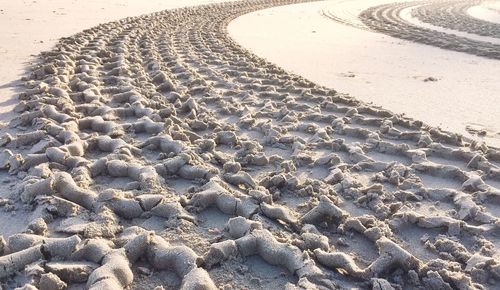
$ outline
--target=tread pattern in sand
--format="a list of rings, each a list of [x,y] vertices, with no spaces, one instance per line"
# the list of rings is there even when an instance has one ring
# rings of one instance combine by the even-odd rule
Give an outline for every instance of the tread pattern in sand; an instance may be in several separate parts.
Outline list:
[[[0,282],[9,289],[22,281],[27,289],[50,287],[84,286],[90,289],[152,289],[157,286],[187,289],[247,288],[334,289],[342,286],[381,289],[404,288],[460,289],[491,288],[500,281],[498,218],[500,211],[500,151],[357,100],[288,73],[240,47],[226,33],[227,22],[240,15],[268,7],[301,2],[278,0],[233,2],[165,11],[104,24],[61,40],[54,50],[40,54],[40,64],[33,66],[16,110],[19,114],[10,124],[15,133],[2,135],[0,165],[18,180],[11,199],[15,206],[39,211],[43,215],[21,233],[0,238]]]
[[[479,0],[473,1],[467,0],[469,1],[441,1],[437,2],[433,1],[412,9],[412,16],[416,17],[422,21],[433,25],[455,30],[489,37],[500,38],[500,24],[487,21],[472,17],[471,15],[467,13],[468,9],[474,6],[479,5],[484,1]]]
[[[451,50],[494,59],[500,59],[500,45],[493,43],[484,41],[480,41],[452,34],[421,27],[402,19],[400,15],[402,10],[423,4],[428,2],[415,1],[417,2],[392,3],[371,7],[363,11],[359,16],[363,23],[373,30],[398,38]],[[457,30],[466,30],[462,27],[470,25],[470,30],[483,29],[487,28],[478,28],[471,24],[471,20],[464,23],[458,21],[456,25],[463,28]],[[452,22],[454,18],[447,15],[439,22],[440,16],[436,16],[436,20],[432,21],[439,21],[438,26],[445,26],[443,23]],[[498,37],[498,29],[496,28],[490,32]],[[420,13],[425,16],[425,11]],[[416,8],[417,12],[420,9]],[[463,18],[456,16],[460,19]]]
[[[338,1],[333,3],[326,7],[321,10],[321,14],[326,17],[340,24],[341,24],[363,30],[370,31],[368,27],[361,22],[359,20],[356,13],[351,12],[349,8],[349,4],[350,0],[344,0],[342,1]],[[343,6],[347,6],[347,8]]]

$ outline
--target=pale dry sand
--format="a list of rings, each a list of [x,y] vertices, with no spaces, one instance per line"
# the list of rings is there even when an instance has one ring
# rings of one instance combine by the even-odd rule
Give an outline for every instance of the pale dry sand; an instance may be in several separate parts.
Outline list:
[[[363,100],[418,119],[435,126],[470,136],[471,130],[485,130],[487,134],[483,139],[493,146],[500,146],[500,106],[496,105],[500,90],[500,61],[446,50],[394,38],[382,34],[360,29],[364,24],[356,17],[360,12],[371,6],[387,3],[392,1],[342,1],[336,0],[276,8],[252,13],[239,18],[228,26],[232,37],[240,43],[268,60],[318,83],[355,96]],[[334,13],[350,25],[344,25],[321,16],[321,11]],[[437,78],[437,82],[422,82],[429,77]]]
[[[0,203],[0,286],[7,289],[204,289],[494,289],[500,279],[499,229],[500,199],[500,151],[460,135],[444,131],[314,83],[262,59],[233,41],[227,32],[227,24],[238,16],[272,7],[301,1],[241,1],[164,11],[103,24],[60,40],[52,50],[40,53],[39,63],[30,67],[22,84],[15,113],[0,137],[1,198]]]
[[[481,5],[477,5],[472,7],[467,11],[471,16],[487,21],[495,23],[500,23],[500,3],[494,2],[489,5],[487,4]]]

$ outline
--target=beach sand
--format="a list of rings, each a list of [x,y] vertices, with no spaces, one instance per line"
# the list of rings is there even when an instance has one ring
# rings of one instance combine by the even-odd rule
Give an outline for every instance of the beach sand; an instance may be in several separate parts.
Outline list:
[[[185,0],[181,1],[169,0],[108,0],[104,1],[96,0],[22,0],[18,1],[0,0],[0,57],[2,64],[0,71],[0,120],[7,120],[13,117],[12,109],[17,102],[16,95],[19,91],[20,79],[29,65],[36,60],[35,56],[42,51],[49,50],[62,37],[66,37],[98,24],[133,16],[160,11],[166,9],[205,3],[223,2],[212,0]]]
[[[494,289],[500,279],[499,228],[500,202],[500,151],[480,141],[447,131],[343,93],[286,70],[262,58],[259,51],[242,46],[229,35],[227,26],[240,16],[272,7],[303,2],[290,0],[256,1],[229,2],[163,11],[101,24],[60,39],[52,49],[42,52],[17,84],[18,98],[0,136],[0,283],[2,289],[255,289]],[[356,24],[379,29],[379,19],[367,18]],[[317,4],[283,6],[303,12]],[[377,34],[373,34],[374,56],[379,52]],[[479,54],[486,46],[472,46],[471,53]],[[430,85],[421,78],[416,89]],[[406,29],[391,31],[397,38]],[[276,14],[276,23],[282,23],[280,14]],[[299,37],[299,27],[290,26]],[[493,49],[486,57],[496,57]]]
[[[492,146],[500,147],[500,121],[496,116],[500,116],[500,106],[491,106],[497,102],[500,90],[500,61],[442,49],[395,38],[382,34],[353,27],[364,25],[356,17],[363,9],[392,1],[341,1],[335,0],[298,5],[278,7],[252,13],[239,18],[229,25],[229,32],[234,39],[260,56],[290,71],[302,75],[319,84],[334,88],[341,92],[348,93],[362,100],[423,121],[431,125],[472,137],[477,131],[485,131],[487,135],[474,137],[487,141]],[[322,12],[328,15],[334,14],[351,24],[346,25],[333,21],[327,17],[321,16]],[[436,82],[423,82],[430,77],[436,78]]]

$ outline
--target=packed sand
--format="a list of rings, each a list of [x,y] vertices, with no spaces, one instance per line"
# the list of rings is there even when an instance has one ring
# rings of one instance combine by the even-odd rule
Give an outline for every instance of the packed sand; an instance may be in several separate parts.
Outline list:
[[[303,76],[317,83],[352,95],[360,99],[426,122],[431,125],[486,141],[490,145],[500,147],[500,122],[496,116],[500,116],[500,106],[496,105],[500,88],[500,61],[417,43],[413,39],[436,39],[445,28],[426,23],[427,27],[433,27],[437,32],[429,32],[427,36],[420,35],[421,28],[413,23],[406,23],[411,13],[434,11],[420,2],[401,3],[417,10],[399,9],[404,13],[398,21],[419,28],[408,41],[374,32],[358,16],[364,12],[369,15],[372,7],[386,4],[387,11],[382,15],[393,15],[389,11],[394,8],[389,0],[331,0],[306,4],[278,7],[255,12],[236,19],[229,26],[230,35],[237,41],[260,56],[288,70]],[[500,45],[500,39],[468,33],[471,37],[494,40]],[[464,36],[466,32],[447,29],[455,34]],[[392,34],[405,29],[395,25]],[[390,19],[385,19],[378,24],[392,23]],[[425,20],[413,17],[421,23]],[[442,3],[428,1],[424,3]],[[500,50],[493,49],[497,54]]]
[[[0,137],[2,178],[0,219],[11,215],[22,216],[28,224],[14,229],[3,223],[0,229],[0,281],[2,288],[45,289],[333,289],[345,288],[382,289],[494,289],[500,281],[499,227],[500,201],[500,151],[487,145],[361,101],[288,72],[242,48],[227,33],[227,24],[238,16],[270,7],[301,2],[292,0],[250,1],[221,3],[159,12],[103,24],[61,39],[53,49],[42,53],[23,80],[14,116]]]

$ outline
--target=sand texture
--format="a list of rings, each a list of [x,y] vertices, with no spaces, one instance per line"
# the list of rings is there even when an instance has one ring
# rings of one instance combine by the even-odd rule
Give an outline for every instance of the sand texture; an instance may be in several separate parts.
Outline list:
[[[401,18],[400,15],[401,11],[410,7],[420,5],[417,9],[412,10],[412,14],[426,22],[443,27],[477,34],[487,36],[499,37],[499,28],[498,24],[486,24],[485,22],[466,16],[464,9],[468,8],[468,5],[474,5],[468,0],[465,5],[456,5],[456,1],[447,1],[442,3],[440,1],[425,5],[419,2],[391,3],[369,8],[359,16],[365,25],[376,31],[384,33],[394,37],[456,51],[494,59],[500,59],[500,44],[483,41],[473,40],[469,38],[457,35],[446,33],[438,33],[434,30],[417,26]]]
[[[500,282],[499,228],[500,200],[500,151],[484,144],[365,103],[292,74],[245,50],[227,35],[227,24],[239,15],[274,6],[304,2],[299,0],[250,0],[176,9],[106,23],[61,40],[52,51],[43,52],[24,80],[15,117],[8,123],[0,140],[1,189],[0,210],[0,283],[6,289],[234,289],[334,289],[354,287],[372,289],[494,289]],[[11,215],[26,217],[25,225],[8,226]],[[384,6],[373,10],[373,15],[386,14]],[[377,27],[377,20],[365,21],[368,26]]]
[[[10,119],[14,117],[12,110],[17,103],[17,95],[19,91],[20,79],[28,66],[36,60],[36,56],[42,51],[50,50],[61,37],[72,35],[86,29],[100,24],[125,18],[159,11],[167,9],[225,1],[229,0],[102,0],[0,0],[0,58],[2,66],[0,68],[0,120]]]
[[[430,125],[462,134],[500,149],[500,123],[496,116],[500,116],[500,106],[494,105],[498,103],[500,60],[485,57],[413,41],[390,36],[372,29],[365,24],[359,15],[375,6],[384,5],[403,5],[390,0],[331,0],[284,6],[257,11],[237,18],[229,24],[228,31],[236,41],[256,54],[291,72],[303,76],[316,83],[354,96],[358,99],[422,121]],[[442,34],[499,45],[499,38],[464,32],[427,23],[411,15],[422,6],[443,1],[412,1],[405,8],[399,9],[391,16],[418,28],[425,28],[428,32],[426,37],[415,35],[415,39],[440,38]],[[477,10],[474,16],[485,17],[486,12],[489,2],[485,1],[467,10]],[[450,42],[450,47],[463,46],[460,42]],[[399,33],[399,26],[391,26],[395,33]],[[447,14],[450,22],[454,19]],[[463,2],[454,2],[459,6]],[[491,52],[499,52],[497,48]]]
[[[417,9],[412,10],[414,16],[427,23],[446,28],[465,32],[484,36],[488,36],[496,38],[500,38],[500,24],[487,21],[473,17],[468,12],[469,9],[482,3],[484,1],[444,1],[442,2],[432,2],[426,5],[419,6]]]

